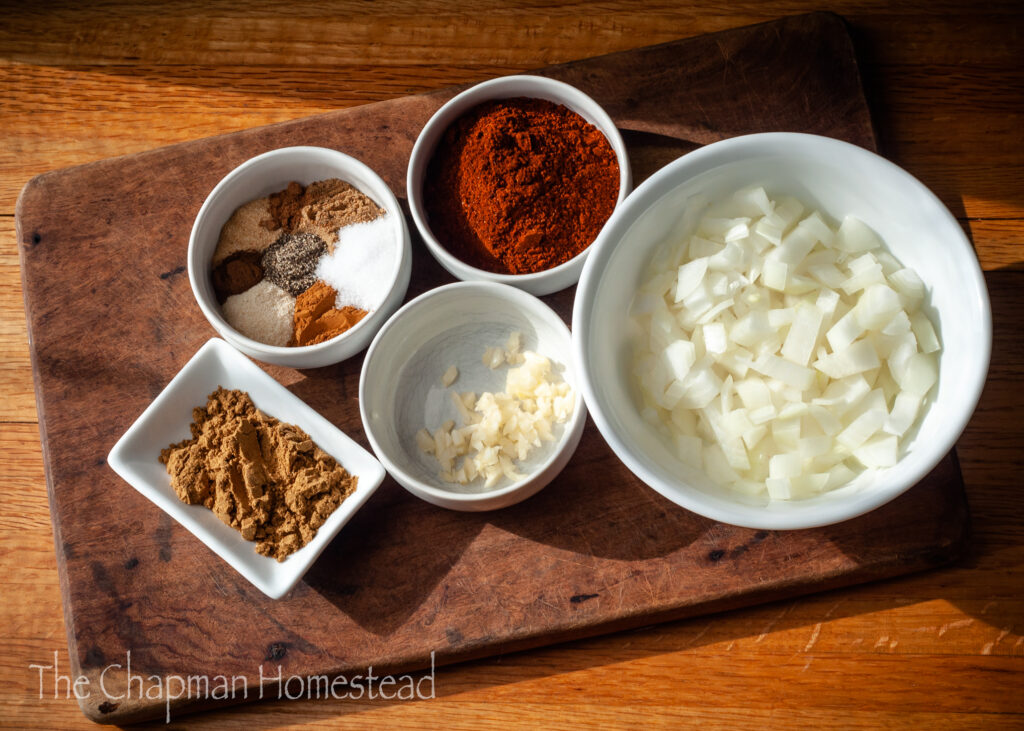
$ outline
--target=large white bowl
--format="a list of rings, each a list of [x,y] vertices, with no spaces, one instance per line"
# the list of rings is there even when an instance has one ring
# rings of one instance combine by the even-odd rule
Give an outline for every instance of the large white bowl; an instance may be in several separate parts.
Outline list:
[[[632,178],[626,148],[620,133],[607,113],[590,97],[569,84],[540,76],[517,75],[493,79],[476,85],[452,98],[434,114],[423,128],[414,145],[407,173],[407,196],[412,217],[419,232],[431,253],[446,270],[459,279],[469,281],[488,281],[512,285],[535,295],[542,296],[567,288],[578,281],[590,247],[569,261],[545,271],[527,274],[504,274],[487,271],[469,265],[449,252],[432,233],[422,199],[423,180],[437,144],[448,127],[467,111],[486,101],[518,97],[532,97],[560,104],[577,113],[603,133],[615,153],[620,171],[617,207],[631,190]]]
[[[399,204],[389,187],[372,169],[353,157],[331,149],[307,146],[276,149],[249,159],[227,174],[213,189],[201,207],[192,229],[187,256],[187,268],[192,291],[206,319],[225,340],[246,354],[263,362],[298,368],[315,368],[339,362],[356,354],[366,347],[382,324],[400,306],[408,287],[411,271],[411,248],[409,232]],[[350,183],[383,208],[391,222],[392,234],[399,253],[383,303],[348,331],[323,343],[299,347],[271,346],[249,338],[234,329],[225,319],[214,292],[211,279],[211,262],[223,225],[239,206],[283,189],[293,180],[305,185],[329,178],[338,178]]]
[[[530,497],[552,481],[568,462],[579,443],[587,415],[572,366],[572,342],[568,327],[552,309],[532,295],[506,285],[484,282],[459,282],[431,290],[405,305],[385,324],[369,348],[363,364],[359,388],[360,411],[367,438],[388,472],[411,493],[435,505],[461,511],[481,511],[506,507]],[[521,332],[523,350],[532,350],[549,358],[576,392],[575,406],[568,421],[553,428],[555,441],[544,443],[517,467],[527,478],[513,483],[504,480],[492,489],[484,489],[481,482],[464,486],[441,481],[437,460],[420,452],[414,435],[423,427],[433,430],[449,419],[461,422],[441,377],[454,364],[460,373],[451,388],[458,392],[501,391],[505,384],[506,366],[492,371],[481,362],[485,347],[504,345],[512,332]]]
[[[641,185],[613,215],[592,250],[577,291],[573,323],[574,345],[586,401],[600,431],[621,460],[642,480],[676,504],[717,521],[760,529],[794,529],[825,525],[852,518],[892,500],[922,479],[953,446],[975,408],[985,380],[991,349],[991,315],[985,282],[973,249],[954,217],[926,187],[898,166],[867,150],[837,140],[805,134],[773,133],[738,137],[706,146],[672,162]],[[844,487],[806,500],[764,503],[746,499],[712,483],[707,476],[684,465],[640,415],[633,391],[630,304],[652,257],[662,244],[690,233],[681,215],[688,209],[694,223],[702,200],[715,201],[743,187],[762,184],[772,196],[790,194],[840,220],[845,215],[856,215],[881,235],[892,254],[920,274],[928,290],[928,312],[936,322],[942,345],[939,380],[919,429],[903,447],[903,456],[894,467],[873,474],[866,472]]]

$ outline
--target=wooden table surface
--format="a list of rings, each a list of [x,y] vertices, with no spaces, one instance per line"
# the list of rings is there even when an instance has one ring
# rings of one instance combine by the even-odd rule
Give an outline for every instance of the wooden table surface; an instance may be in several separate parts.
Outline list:
[[[864,2],[832,5],[850,23],[883,153],[928,184],[961,221],[977,249],[992,295],[995,337],[991,371],[981,404],[958,445],[975,531],[968,556],[952,567],[896,580],[439,669],[433,701],[269,700],[174,721],[176,726],[253,729],[314,725],[471,727],[684,724],[716,728],[769,723],[869,727],[893,724],[965,727],[1024,725],[1024,498],[1019,485],[1024,452],[1024,280],[1024,16],[1018,2]],[[0,604],[0,727],[90,728],[76,704],[29,665],[67,664],[67,648],[40,449],[21,290],[13,207],[21,187],[33,176],[48,170],[392,97],[820,9],[804,0],[693,4],[568,3],[557,6],[477,0],[448,5],[424,2],[291,4],[179,2],[162,5],[39,1],[0,4],[0,392],[0,573],[5,577]]]

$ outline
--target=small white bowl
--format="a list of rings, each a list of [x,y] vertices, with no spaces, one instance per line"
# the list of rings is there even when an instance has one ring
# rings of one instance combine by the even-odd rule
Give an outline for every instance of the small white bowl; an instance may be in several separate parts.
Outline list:
[[[187,267],[191,288],[202,312],[218,334],[241,351],[263,362],[298,368],[315,368],[339,362],[360,352],[369,342],[379,328],[401,303],[407,290],[411,272],[411,249],[409,232],[399,203],[386,183],[369,167],[349,155],[327,148],[300,146],[276,149],[249,159],[228,173],[213,189],[201,207],[191,233],[188,250]],[[392,224],[393,235],[400,252],[394,268],[390,287],[380,307],[371,312],[352,328],[339,336],[319,344],[299,347],[276,346],[264,344],[243,335],[228,324],[215,295],[211,279],[211,262],[223,225],[240,205],[284,189],[293,180],[305,185],[329,178],[338,178],[350,183],[383,208]]]
[[[889,502],[921,480],[947,454],[966,425],[978,401],[986,376],[991,349],[991,316],[985,281],[973,250],[955,218],[925,186],[899,167],[868,150],[833,139],[806,134],[770,133],[739,137],[708,145],[669,164],[642,184],[613,216],[594,247],[577,289],[573,326],[575,351],[585,397],[597,426],[620,459],[642,480],[676,504],[717,521],[758,529],[792,529],[822,526],[852,518]],[[893,255],[920,275],[928,290],[927,310],[936,324],[942,344],[937,388],[916,433],[901,446],[902,459],[890,469],[863,473],[845,487],[809,499],[756,504],[712,483],[706,475],[681,463],[639,412],[633,393],[630,305],[652,257],[668,238],[686,237],[699,217],[700,199],[713,203],[737,189],[762,184],[771,196],[791,195],[839,220],[846,215],[857,216],[880,235]],[[684,210],[690,212],[689,225],[681,221]]]
[[[411,154],[407,175],[407,198],[416,227],[432,254],[444,268],[457,278],[468,281],[489,281],[512,285],[535,295],[542,296],[567,288],[578,281],[590,247],[569,261],[545,271],[528,274],[504,274],[491,272],[471,266],[450,253],[431,231],[422,199],[423,180],[437,144],[448,127],[471,108],[489,100],[522,97],[543,99],[560,104],[577,113],[603,133],[615,153],[620,171],[617,207],[631,190],[632,180],[627,151],[621,135],[609,116],[593,99],[574,87],[563,82],[537,76],[517,75],[498,78],[478,84],[452,98],[433,115],[420,132]]]
[[[463,282],[436,288],[409,302],[388,321],[371,344],[363,364],[359,389],[361,417],[369,442],[388,472],[411,493],[435,505],[461,511],[481,511],[505,507],[527,499],[548,484],[566,465],[578,445],[585,423],[586,409],[573,371],[571,333],[559,316],[536,297],[507,285],[485,282]],[[512,332],[521,332],[523,350],[534,350],[562,367],[561,377],[572,386],[577,399],[569,421],[555,426],[556,441],[545,443],[517,468],[529,477],[509,485],[507,478],[495,488],[484,492],[481,484],[462,486],[441,481],[437,460],[420,452],[414,435],[424,426],[431,432],[448,419],[461,423],[448,391],[501,391],[504,385],[507,366],[492,370],[482,363],[483,351],[490,346],[504,346]],[[441,377],[452,364],[458,368],[459,376],[450,389],[441,384]]]
[[[270,598],[279,599],[290,591],[339,531],[382,483],[385,473],[379,461],[223,340],[214,337],[204,344],[113,447],[108,456],[109,465],[121,477],[168,514]],[[183,504],[174,491],[166,468],[157,460],[163,448],[191,437],[192,408],[206,405],[208,396],[220,386],[246,391],[259,409],[274,417],[304,429],[321,448],[358,479],[356,490],[332,513],[311,542],[282,561],[256,553],[254,543],[243,539],[240,533],[224,523],[207,507]]]

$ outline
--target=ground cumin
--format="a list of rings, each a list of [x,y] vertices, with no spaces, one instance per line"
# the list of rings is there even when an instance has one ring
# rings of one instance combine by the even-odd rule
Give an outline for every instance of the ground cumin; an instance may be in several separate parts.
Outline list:
[[[347,306],[340,309],[335,307],[337,291],[319,279],[315,284],[296,298],[291,346],[303,346],[317,344],[337,336],[351,328],[368,314],[365,310]]]
[[[327,243],[329,251],[333,253],[333,245],[338,241],[338,232],[341,227],[355,223],[364,223],[383,215],[384,211],[368,197],[350,184],[339,179],[333,178],[314,182],[306,187],[295,181],[288,184],[287,188],[268,197],[268,216],[260,224],[269,231],[283,230],[289,233],[303,232],[317,234]]]
[[[159,458],[171,476],[173,489],[184,503],[208,507],[226,524],[238,530],[245,539],[256,542],[256,552],[281,560],[310,542],[328,517],[356,488],[357,480],[312,441],[307,434],[296,426],[284,423],[257,410],[249,395],[241,391],[219,388],[209,395],[206,407],[193,409],[192,438],[170,446],[162,451]]]

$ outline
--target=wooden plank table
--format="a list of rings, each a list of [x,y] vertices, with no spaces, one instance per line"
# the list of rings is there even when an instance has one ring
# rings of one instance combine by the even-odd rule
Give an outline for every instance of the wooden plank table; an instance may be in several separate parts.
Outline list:
[[[1024,440],[1020,417],[1024,340],[1016,320],[1024,303],[1024,81],[1022,16],[1013,3],[975,7],[926,3],[893,7],[853,3],[834,8],[851,22],[883,152],[933,187],[974,239],[991,289],[996,333],[991,376],[978,411],[959,445],[975,533],[969,557],[948,570],[438,670],[433,701],[266,701],[188,719],[188,726],[264,728],[315,723],[472,726],[669,723],[681,721],[731,727],[742,721],[874,726],[891,723],[974,726],[1024,720],[1024,598],[1024,498],[1016,488]],[[43,689],[34,665],[68,664],[24,327],[13,219],[15,197],[28,178],[46,170],[487,77],[757,22],[816,8],[806,4],[731,3],[728,10],[686,7],[646,10],[619,3],[534,10],[475,1],[454,10],[417,3],[326,8],[314,2],[267,12],[256,3],[227,6],[181,3],[157,9],[136,5],[5,10],[0,36],[0,66],[5,92],[0,109],[0,283],[0,480],[8,504],[0,514],[0,566],[7,578],[0,604],[0,626],[8,648],[0,659],[0,726],[88,727],[74,700],[54,696],[51,672]]]

